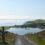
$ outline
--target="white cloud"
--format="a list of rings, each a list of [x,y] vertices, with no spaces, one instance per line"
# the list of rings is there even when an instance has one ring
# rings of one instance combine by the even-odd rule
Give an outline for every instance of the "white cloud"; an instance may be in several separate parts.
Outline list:
[[[33,16],[29,15],[25,16],[24,15],[22,16],[10,15],[0,15],[0,19],[7,20],[5,19],[12,20],[14,19],[17,20],[15,19],[19,20],[20,19],[25,20],[23,19],[28,20],[31,19],[29,20],[41,19],[45,19],[45,16]]]
[[[2,15],[4,16],[0,16],[0,19],[31,19],[31,17],[29,16],[22,16],[10,15]]]
[[[16,16],[16,15],[0,15],[0,26],[9,26],[9,25],[20,25],[26,22],[26,21],[28,21],[28,20],[35,20],[35,19],[38,19],[38,17],[35,16],[25,16],[23,15],[23,16]],[[40,19],[41,17],[39,16]],[[44,18],[42,17],[42,18]]]

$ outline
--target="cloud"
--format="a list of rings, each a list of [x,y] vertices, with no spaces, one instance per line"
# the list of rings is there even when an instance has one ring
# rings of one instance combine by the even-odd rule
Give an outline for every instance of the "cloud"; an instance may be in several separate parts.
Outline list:
[[[31,17],[29,16],[22,16],[10,15],[4,15],[2,16],[1,14],[0,19],[31,19]]]
[[[20,16],[12,15],[0,15],[0,26],[4,26],[15,25],[19,25],[23,24],[27,21],[38,19],[38,17],[34,16],[27,16],[29,15],[26,16],[22,15],[24,16]],[[41,18],[40,15],[39,18]],[[42,18],[43,18],[43,17],[42,16]]]

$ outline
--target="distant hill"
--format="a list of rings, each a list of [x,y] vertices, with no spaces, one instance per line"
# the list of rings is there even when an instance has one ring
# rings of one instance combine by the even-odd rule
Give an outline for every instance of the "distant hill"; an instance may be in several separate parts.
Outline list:
[[[36,27],[41,28],[45,28],[45,20],[39,19],[38,20],[30,21],[25,22],[23,25],[25,27]]]
[[[34,20],[34,22],[39,23],[45,23],[45,20],[41,19],[36,19],[38,20]]]
[[[45,28],[45,20],[41,19],[39,19],[32,21],[28,21],[26,22],[22,25],[14,25],[14,27],[21,28],[28,28],[26,27],[33,28]]]

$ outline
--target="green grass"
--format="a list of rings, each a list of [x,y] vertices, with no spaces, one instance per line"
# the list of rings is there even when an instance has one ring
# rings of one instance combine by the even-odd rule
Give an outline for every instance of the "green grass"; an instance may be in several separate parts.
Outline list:
[[[45,45],[45,31],[41,31],[43,32],[40,32],[36,34],[27,34],[28,38],[37,43],[37,45]]]
[[[9,33],[8,32],[7,41],[8,39],[8,44],[10,45],[14,45],[14,41],[15,37],[14,36],[16,35]]]
[[[11,33],[7,33],[7,37],[6,35],[5,39],[8,44],[9,45],[14,45],[15,41],[14,43],[15,36],[14,38],[15,35]],[[2,42],[2,36],[0,36],[0,45],[4,44]]]
[[[35,42],[39,45],[45,45],[45,38],[44,40],[39,38],[36,36],[30,36],[32,37],[27,37],[30,39]]]
[[[6,33],[7,37],[6,35],[6,41],[8,44],[9,45],[14,45],[14,40],[15,36],[14,38],[15,35],[12,33],[8,33],[10,32]],[[0,32],[0,45],[3,45],[2,38],[2,32]],[[10,28],[6,26],[5,29],[6,30]],[[2,31],[2,27],[0,27],[0,31]]]

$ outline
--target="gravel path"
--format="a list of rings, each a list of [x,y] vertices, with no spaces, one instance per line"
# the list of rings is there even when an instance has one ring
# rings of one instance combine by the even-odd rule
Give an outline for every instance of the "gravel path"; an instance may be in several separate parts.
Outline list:
[[[26,39],[25,36],[17,36],[16,39],[15,45],[37,45],[35,43]]]

